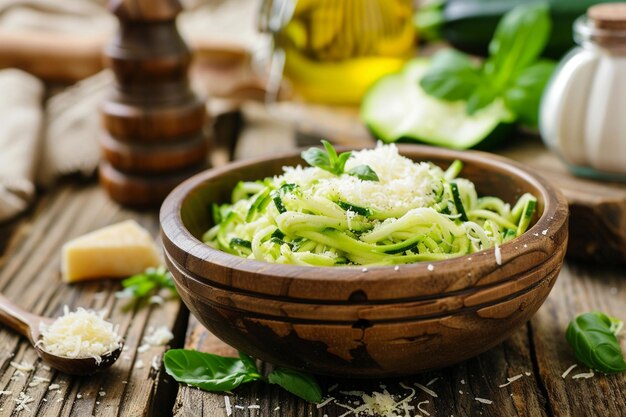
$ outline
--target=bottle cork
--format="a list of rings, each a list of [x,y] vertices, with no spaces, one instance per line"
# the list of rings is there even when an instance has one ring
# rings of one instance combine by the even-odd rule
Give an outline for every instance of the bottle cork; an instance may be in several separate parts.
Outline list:
[[[618,30],[626,30],[626,2],[622,2],[618,3],[604,3],[595,5],[589,8],[587,12],[587,16],[593,23],[595,27],[599,29]]]

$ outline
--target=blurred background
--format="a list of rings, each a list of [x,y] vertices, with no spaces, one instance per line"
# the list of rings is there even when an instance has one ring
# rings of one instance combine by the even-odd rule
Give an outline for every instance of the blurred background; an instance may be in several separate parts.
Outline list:
[[[515,0],[145,0],[0,0],[0,221],[8,221],[28,208],[38,194],[64,178],[92,180],[96,174],[112,199],[124,205],[157,207],[169,190],[196,171],[232,160],[273,154],[327,139],[339,145],[370,146],[377,141],[422,143],[459,149],[476,148],[500,153],[536,167],[564,184],[565,192],[581,188],[568,173],[602,179],[607,195],[623,194],[623,188],[605,182],[622,179],[626,170],[623,143],[613,132],[623,130],[602,112],[587,124],[594,127],[591,139],[571,133],[587,131],[583,121],[623,98],[618,68],[624,40],[619,12],[601,12],[585,17],[588,8],[601,2],[591,0],[532,2]],[[575,54],[590,52],[606,71],[583,79],[572,77],[551,89],[551,80]],[[592,104],[571,95],[576,91],[590,91],[599,91]],[[549,88],[552,92],[541,117],[541,102]],[[608,80],[600,86],[594,79]]]

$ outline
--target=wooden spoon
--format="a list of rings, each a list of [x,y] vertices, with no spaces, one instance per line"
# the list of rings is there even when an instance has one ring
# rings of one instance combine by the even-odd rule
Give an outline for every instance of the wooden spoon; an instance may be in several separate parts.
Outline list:
[[[19,333],[28,338],[40,357],[50,366],[66,374],[75,375],[88,375],[107,368],[111,366],[119,357],[123,347],[123,340],[120,344],[119,348],[102,356],[101,362],[97,363],[95,358],[72,358],[54,355],[44,350],[37,342],[41,339],[40,323],[50,324],[54,321],[52,319],[36,315],[29,312],[16,305],[5,296],[0,293],[0,322],[10,327]]]

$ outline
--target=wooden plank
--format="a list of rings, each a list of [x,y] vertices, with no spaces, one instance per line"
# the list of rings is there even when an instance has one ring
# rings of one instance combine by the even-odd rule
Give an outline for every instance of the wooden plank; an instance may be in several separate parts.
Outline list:
[[[25,339],[2,327],[0,334],[0,390],[13,392],[0,396],[0,416],[14,415],[16,404],[15,399],[20,391],[32,397],[33,401],[28,405],[33,415],[52,416],[150,416],[169,415],[176,388],[174,384],[166,384],[160,359],[166,347],[154,347],[141,354],[136,350],[151,327],[164,326],[176,330],[182,339],[179,318],[186,320],[186,314],[177,300],[169,301],[162,305],[128,311],[122,308],[127,303],[113,296],[120,287],[118,282],[104,281],[67,285],[59,281],[60,247],[69,239],[109,224],[130,218],[136,219],[156,235],[159,224],[154,213],[138,213],[124,210],[110,201],[97,186],[64,186],[42,198],[26,221],[21,234],[13,241],[4,257],[5,261],[0,272],[0,287],[3,293],[20,305],[38,314],[54,317],[61,314],[64,304],[71,309],[81,306],[107,310],[111,321],[119,324],[126,341],[126,348],[118,362],[108,371],[88,377],[70,377],[50,369],[43,364]],[[35,370],[20,376],[10,364],[11,360],[35,366]],[[50,380],[35,386],[29,386],[37,375]],[[48,390],[49,384],[60,384],[60,390]]]
[[[417,414],[417,405],[424,401],[420,406],[432,415],[477,416],[524,416],[541,417],[549,415],[545,409],[545,403],[535,374],[528,338],[528,328],[524,326],[505,342],[484,354],[455,366],[402,379],[370,380],[355,380],[320,377],[320,382],[333,401],[320,408],[289,394],[277,387],[259,383],[255,383],[240,387],[230,393],[207,393],[192,387],[181,386],[174,409],[174,417],[207,416],[228,417],[224,398],[229,397],[233,417],[274,416],[278,417],[311,416],[345,417],[359,415],[349,411],[362,404],[361,398],[349,392],[361,392],[369,394],[386,390],[400,400],[407,397],[414,390],[417,394],[407,403],[412,416]],[[193,317],[189,325],[185,347],[226,356],[236,356],[236,352],[203,328]],[[438,395],[436,399],[419,389],[415,383],[424,385],[437,378],[429,387]],[[508,386],[500,388],[508,379],[522,375]],[[476,400],[477,397],[492,401],[494,404],[484,404]],[[267,372],[270,366],[262,364],[261,369]],[[403,415],[403,409],[398,409],[399,415]]]
[[[626,271],[604,266],[595,266],[573,263],[568,263],[564,267],[547,301],[532,321],[532,336],[535,354],[543,384],[548,397],[551,411],[555,417],[568,416],[626,416],[626,373],[607,375],[598,373],[591,379],[575,379],[571,376],[590,371],[582,365],[578,365],[566,378],[562,378],[563,372],[577,361],[565,338],[565,331],[570,320],[580,313],[597,310],[626,320]]]

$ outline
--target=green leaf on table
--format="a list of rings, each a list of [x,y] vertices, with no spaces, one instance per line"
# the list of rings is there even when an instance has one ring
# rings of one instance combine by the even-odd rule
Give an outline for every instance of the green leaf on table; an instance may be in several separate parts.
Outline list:
[[[373,169],[367,165],[360,165],[355,167],[348,171],[348,174],[356,177],[364,181],[379,181],[379,177]]]
[[[473,62],[469,56],[455,50],[449,49],[438,52],[432,58],[430,67],[421,79],[419,83],[423,90],[430,95],[447,101],[467,100],[478,86],[482,84],[482,76],[480,67]]]
[[[626,371],[626,366],[620,344],[616,336],[617,331],[621,328],[622,324],[621,320],[610,317],[600,312],[591,312],[579,315],[569,323],[566,333],[566,338],[568,342],[573,349],[578,360],[590,368],[603,372],[610,373],[621,372]]]
[[[239,352],[239,357],[242,362],[248,371],[252,373],[258,373],[258,368],[257,368],[255,359],[246,354],[242,352]]]
[[[266,379],[259,373],[254,359],[243,352],[239,352],[239,358],[227,357],[185,349],[170,349],[165,354],[163,360],[166,372],[178,382],[197,387],[207,391],[220,392],[233,390],[240,385],[248,382],[260,380],[279,385],[286,390],[308,401],[319,403],[322,398],[321,388],[313,376],[304,373],[284,368],[276,368]]]
[[[162,289],[167,289],[172,296],[177,296],[177,291],[171,273],[162,265],[157,268],[147,268],[144,272],[132,276],[123,280],[122,283],[123,290],[116,293],[116,298],[127,299],[131,299],[131,306],[139,303],[144,303],[151,297],[158,294]]]
[[[548,5],[544,3],[533,3],[516,7],[502,18],[498,24],[489,47],[490,56],[485,63],[484,68],[485,75],[496,90],[504,89],[508,83],[517,77],[520,72],[537,60],[544,48],[549,38],[551,29],[551,22]]]
[[[167,373],[179,382],[195,386],[207,391],[229,391],[244,383],[264,378],[256,370],[256,365],[252,371],[247,359],[227,357],[190,350],[178,349],[169,349],[164,356],[164,364]]]
[[[322,400],[322,392],[320,387],[315,378],[308,374],[285,368],[276,368],[267,376],[270,383],[279,385],[286,390],[299,397],[311,402],[318,403]]]
[[[516,114],[521,122],[532,127],[538,126],[538,116],[540,104],[544,90],[556,67],[556,63],[544,60],[536,63],[524,69],[507,89],[504,95],[505,105]]]

